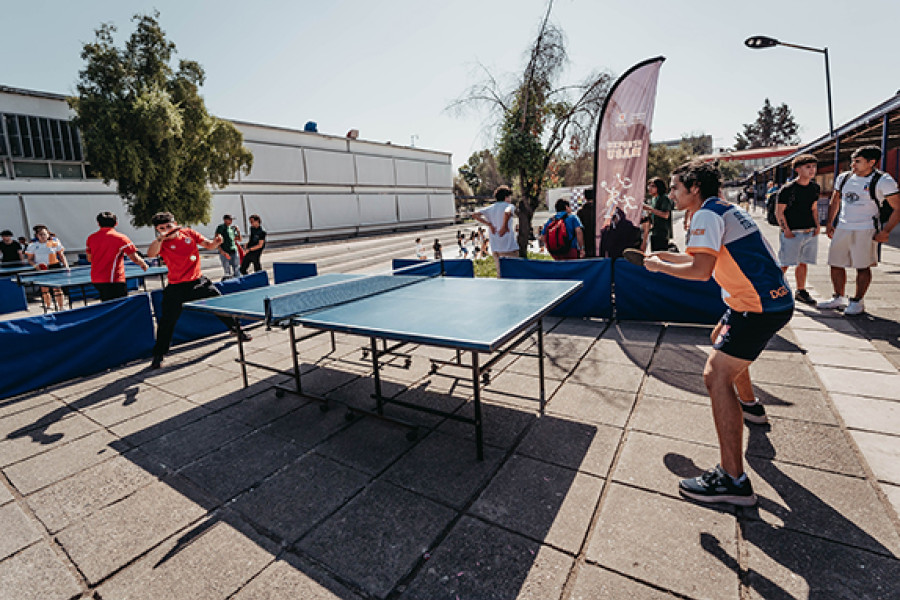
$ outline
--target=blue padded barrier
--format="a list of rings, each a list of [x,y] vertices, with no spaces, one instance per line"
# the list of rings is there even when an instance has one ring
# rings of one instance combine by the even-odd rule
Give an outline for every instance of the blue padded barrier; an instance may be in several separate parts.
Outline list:
[[[440,272],[440,263],[437,261],[423,261],[415,259],[392,259],[392,270],[396,270],[419,265],[419,268],[411,268],[403,272],[404,275],[438,275]],[[466,277],[470,278],[474,277],[474,265],[472,261],[465,259],[449,259],[443,261],[445,274],[446,276],[457,277]]]
[[[612,279],[611,259],[601,258],[572,261],[558,261],[532,260],[517,258],[501,258],[501,271],[504,278],[523,279],[574,280],[580,281],[584,284],[581,289],[555,309],[549,314],[561,317],[595,317],[612,318],[611,285]]]
[[[9,350],[0,381],[0,399],[77,377],[93,374],[151,354],[154,343],[154,326],[148,297],[143,294],[104,303],[38,316],[0,322],[0,346]]]
[[[273,263],[274,279],[274,283],[277,284],[318,275],[316,263],[299,263],[277,262]]]
[[[173,336],[172,344],[175,345],[219,334],[228,330],[225,326],[216,316],[189,310],[183,310],[179,318]],[[268,274],[265,270],[241,277],[214,284],[223,294],[228,294],[261,287],[269,286]],[[162,302],[162,289],[153,291],[151,295],[154,313],[158,319],[161,314]]]
[[[659,273],[652,273],[643,268],[618,258],[614,267],[616,318],[622,320],[664,321],[686,323],[716,324],[727,308],[721,296],[721,289],[712,279],[702,282],[685,280]]]
[[[18,285],[13,277],[5,279],[0,279],[0,314],[5,314],[27,310],[28,306],[24,288]]]

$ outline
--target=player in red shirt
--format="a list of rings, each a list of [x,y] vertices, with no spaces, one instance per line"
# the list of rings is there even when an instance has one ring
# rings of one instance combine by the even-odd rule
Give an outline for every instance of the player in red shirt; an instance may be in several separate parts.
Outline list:
[[[124,257],[126,255],[146,272],[148,266],[138,253],[136,248],[128,237],[114,229],[117,224],[117,217],[113,212],[105,211],[97,215],[97,222],[100,229],[88,237],[86,242],[87,258],[91,265],[91,282],[98,291],[101,301],[125,297],[127,293],[125,274]]]
[[[151,257],[161,256],[168,268],[168,283],[163,291],[162,313],[158,321],[156,344],[154,348],[151,369],[161,368],[164,355],[168,352],[176,324],[185,302],[221,295],[220,291],[201,272],[199,246],[212,251],[223,242],[219,234],[212,241],[190,228],[179,227],[172,213],[162,212],[153,216],[152,223],[157,233],[157,237],[150,245],[147,255]],[[243,341],[250,341],[251,336],[243,332],[237,319],[226,317],[219,317],[222,322]]]

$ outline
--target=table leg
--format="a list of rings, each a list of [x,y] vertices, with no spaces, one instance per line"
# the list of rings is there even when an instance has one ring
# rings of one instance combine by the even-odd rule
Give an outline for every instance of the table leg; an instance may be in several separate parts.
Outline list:
[[[543,335],[542,324],[542,319],[539,319],[537,325],[538,353],[539,368],[540,406],[540,412],[543,416],[545,407],[545,392],[544,369]]]
[[[483,436],[480,391],[480,373],[478,353],[474,351],[472,353],[472,378],[474,394],[473,401],[475,427],[476,431],[476,444],[477,458],[479,461],[483,460]]]
[[[290,332],[291,353],[292,355],[293,367],[296,390],[298,394],[302,394],[301,377],[296,338],[295,330],[295,326],[292,322],[289,328]]]
[[[243,383],[245,388],[249,387],[247,372],[245,361],[245,356],[243,346],[243,342],[240,335],[237,335],[238,343],[239,361],[241,365]]]
[[[377,339],[373,336],[370,340],[371,354],[373,363],[374,375],[375,391],[377,412],[379,416],[383,414],[383,402],[379,369],[379,357],[377,349]]]

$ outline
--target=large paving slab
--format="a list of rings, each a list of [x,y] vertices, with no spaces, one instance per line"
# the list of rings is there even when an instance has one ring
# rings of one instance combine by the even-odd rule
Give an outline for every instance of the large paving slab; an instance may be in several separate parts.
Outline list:
[[[95,584],[135,559],[174,533],[202,517],[207,511],[200,505],[163,481],[141,489],[122,501],[105,508],[61,531],[56,537],[68,555],[91,584]]]
[[[369,594],[383,598],[411,571],[421,557],[432,548],[439,535],[454,517],[455,512],[423,497],[389,484],[376,482],[300,541],[299,549]]]
[[[272,561],[277,548],[250,528],[225,514],[199,524],[190,530],[171,538],[107,581],[98,590],[102,599],[139,600],[150,598],[157,600],[180,600],[186,598],[194,600],[216,600],[228,598]]]
[[[900,436],[900,401],[887,400],[840,394],[832,394],[831,398],[848,428]]]
[[[66,409],[58,408],[54,412],[58,419],[41,419],[42,423],[38,428],[26,425],[17,430],[10,432],[4,439],[0,440],[0,466],[6,466],[30,457],[49,452],[85,437],[100,430],[100,426],[89,419],[78,413],[71,413]]]
[[[363,597],[356,594],[327,574],[324,570],[314,567],[311,563],[291,554],[286,554],[265,568],[234,596],[234,600],[277,600],[281,599],[324,600],[362,600]]]
[[[745,524],[743,534],[747,542],[747,583],[750,599],[791,598],[856,599],[861,598],[886,599],[896,597],[900,575],[900,560],[822,540],[812,539],[807,535],[757,522]]]
[[[0,561],[0,598],[7,600],[68,600],[79,595],[83,588],[62,558],[44,542],[32,546],[6,560]]]
[[[898,392],[900,388],[900,373],[883,373],[871,371],[823,366],[815,366],[816,372],[828,390],[834,393],[868,396],[892,400],[900,399]]]
[[[692,598],[716,600],[739,599],[737,530],[734,516],[692,504],[613,483],[605,497],[597,524],[586,552],[587,561]]]
[[[9,503],[0,507],[0,527],[4,533],[0,538],[0,561],[29,545],[39,541],[42,537],[39,524],[30,517],[15,503]]]
[[[599,423],[607,424],[619,427],[624,427],[634,405],[636,395],[632,392],[599,388],[594,386],[565,382],[555,393],[546,407],[546,413],[582,422]]]
[[[900,440],[895,436],[869,432],[851,430],[850,434],[864,455],[877,480],[900,486]]]
[[[607,475],[623,434],[622,428],[598,424],[581,422],[552,415],[545,415],[537,420],[516,449],[516,453],[602,477]]]
[[[518,535],[469,517],[463,517],[454,527],[443,543],[430,554],[402,596],[412,600],[432,600],[436,598],[476,598],[480,600],[542,600],[559,598],[574,560],[568,555]]]
[[[597,504],[604,483],[602,479],[525,457],[512,456],[469,510],[472,514],[535,540],[563,550],[573,555],[577,554],[584,541],[593,511],[589,508]]]
[[[667,592],[656,589],[614,572],[586,563],[579,566],[573,576],[574,580],[569,600],[618,600],[628,598],[633,598],[643,600],[672,600],[673,596]]]

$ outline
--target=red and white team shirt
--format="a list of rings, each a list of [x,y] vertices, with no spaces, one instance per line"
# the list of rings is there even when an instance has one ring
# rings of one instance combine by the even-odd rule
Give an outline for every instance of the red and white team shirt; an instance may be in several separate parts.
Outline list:
[[[121,283],[125,281],[124,255],[132,256],[138,251],[129,238],[123,234],[110,227],[103,227],[89,236],[86,243],[87,251],[91,258],[91,283]]]
[[[168,269],[168,284],[174,284],[197,280],[201,277],[199,243],[204,239],[202,235],[189,228],[182,228],[161,244],[159,253],[165,262]]]

